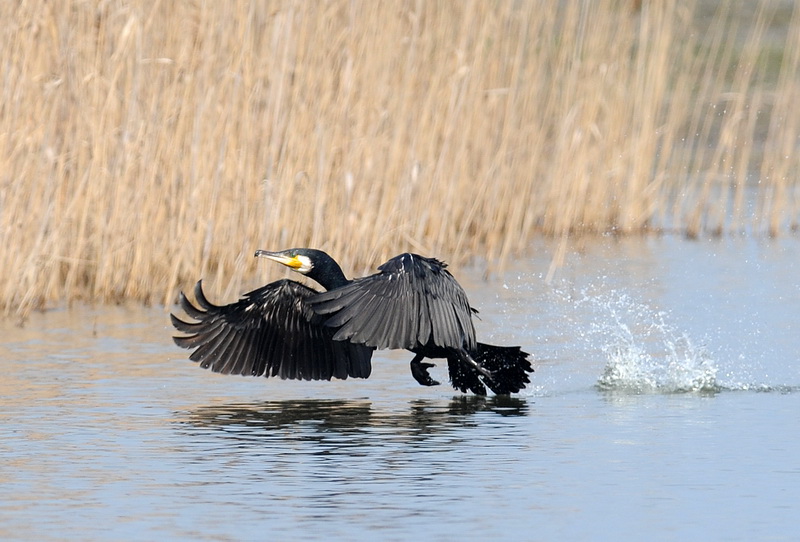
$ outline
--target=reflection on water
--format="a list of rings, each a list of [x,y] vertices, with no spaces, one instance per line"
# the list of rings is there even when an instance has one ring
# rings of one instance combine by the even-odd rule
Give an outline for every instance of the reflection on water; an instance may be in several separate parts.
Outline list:
[[[395,435],[410,437],[440,433],[455,429],[461,430],[474,422],[468,418],[477,413],[490,413],[506,417],[528,415],[527,399],[515,397],[481,397],[468,395],[455,397],[448,402],[425,400],[411,401],[408,409],[383,411],[373,409],[372,402],[365,400],[340,400],[318,399],[270,401],[197,407],[189,411],[176,413],[176,421],[190,434],[193,428],[216,430],[233,439],[244,441],[256,439],[302,440],[325,441],[333,435],[350,437],[350,446],[355,446],[380,431],[390,432]]]
[[[416,432],[429,432],[455,424],[461,426],[469,416],[479,412],[490,412],[503,416],[525,416],[528,410],[527,400],[517,397],[483,397],[466,395],[455,397],[444,405],[440,401],[420,400],[412,401],[408,412],[375,413],[369,400],[340,400],[318,399],[270,401],[199,407],[190,411],[176,413],[180,423],[188,423],[201,427],[221,429],[227,432],[240,430],[276,429],[296,425],[309,424],[321,431],[356,432],[369,428],[388,427]]]
[[[459,396],[444,400],[413,399],[406,402],[364,399],[294,399],[229,403],[195,407],[175,413],[175,425],[182,444],[179,450],[184,462],[198,465],[201,470],[193,475],[216,488],[211,501],[231,499],[224,479],[243,471],[260,494],[258,502],[273,515],[272,528],[276,536],[292,532],[295,521],[316,521],[328,524],[321,539],[353,539],[352,529],[338,519],[344,512],[370,532],[381,533],[380,538],[404,539],[418,522],[429,522],[445,513],[448,522],[426,528],[432,537],[447,537],[450,522],[466,522],[474,512],[470,487],[491,474],[505,482],[518,468],[518,461],[507,457],[508,446],[519,447],[520,427],[529,414],[529,401],[524,398]]]

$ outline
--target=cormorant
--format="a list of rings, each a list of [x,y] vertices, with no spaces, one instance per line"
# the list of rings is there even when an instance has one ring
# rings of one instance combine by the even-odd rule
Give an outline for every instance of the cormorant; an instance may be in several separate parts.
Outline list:
[[[519,392],[529,381],[528,373],[534,372],[527,355],[520,347],[502,347],[477,342],[471,316],[478,312],[470,306],[465,292],[440,260],[409,253],[399,254],[378,267],[379,273],[349,281],[337,263],[326,253],[316,249],[298,248],[275,252],[259,250],[254,255],[276,261],[312,279],[327,290],[322,293],[289,279],[276,281],[246,294],[237,302],[223,306],[213,305],[203,294],[201,281],[195,286],[196,308],[181,292],[180,305],[196,323],[187,322],[171,315],[173,326],[189,335],[173,337],[178,346],[194,350],[189,358],[216,372],[295,379],[367,378],[371,370],[370,360],[374,349],[407,349],[415,354],[410,364],[412,375],[420,384],[428,386],[439,384],[427,372],[434,364],[423,362],[424,358],[447,358],[451,383],[457,389],[485,396],[487,386],[497,395]]]

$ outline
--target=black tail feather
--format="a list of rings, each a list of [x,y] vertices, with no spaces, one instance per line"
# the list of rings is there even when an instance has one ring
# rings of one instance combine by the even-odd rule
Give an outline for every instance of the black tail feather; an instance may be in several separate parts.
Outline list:
[[[474,359],[484,368],[491,372],[492,377],[486,377],[473,368],[461,363],[456,357],[448,358],[448,364],[451,382],[455,388],[459,389],[463,392],[469,390],[479,395],[486,395],[486,385],[497,395],[507,395],[520,391],[530,382],[529,373],[533,372],[528,353],[523,351],[518,347],[507,347],[478,343],[477,348],[473,355]]]

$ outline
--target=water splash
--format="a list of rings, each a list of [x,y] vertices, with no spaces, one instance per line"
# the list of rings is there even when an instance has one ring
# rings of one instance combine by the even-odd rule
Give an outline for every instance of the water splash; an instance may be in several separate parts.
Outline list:
[[[717,379],[717,366],[704,348],[694,345],[688,337],[684,335],[677,337],[665,334],[662,338],[664,353],[651,353],[634,343],[609,345],[603,348],[608,357],[606,365],[597,383],[598,388],[606,390],[624,389],[636,392],[655,392],[670,393],[693,392],[715,392],[719,390]]]
[[[682,393],[691,392],[714,393],[721,389],[717,379],[718,367],[712,355],[704,345],[698,344],[690,337],[667,322],[667,314],[635,301],[625,293],[611,291],[596,295],[589,295],[585,292],[582,300],[578,304],[590,304],[596,315],[590,327],[589,337],[599,341],[599,349],[605,357],[606,364],[596,384],[599,389],[637,393]]]

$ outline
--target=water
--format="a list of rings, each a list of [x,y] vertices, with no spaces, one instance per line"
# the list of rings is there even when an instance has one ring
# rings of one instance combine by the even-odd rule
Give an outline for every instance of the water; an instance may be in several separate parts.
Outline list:
[[[536,256],[512,264],[508,270],[484,283],[480,269],[459,276],[482,315],[477,327],[482,341],[523,345],[536,356],[532,387],[512,399],[464,396],[447,387],[423,388],[410,377],[406,352],[378,353],[371,379],[313,383],[220,376],[198,369],[169,340],[171,329],[163,309],[130,307],[78,308],[33,315],[22,329],[6,321],[0,353],[3,373],[0,390],[0,536],[4,539],[378,540],[472,540],[502,537],[518,540],[795,540],[800,498],[800,338],[800,243],[796,240],[731,239],[699,242],[653,239],[595,240],[576,248],[550,285],[545,282],[551,247],[542,242]],[[445,380],[442,363],[431,374]]]

